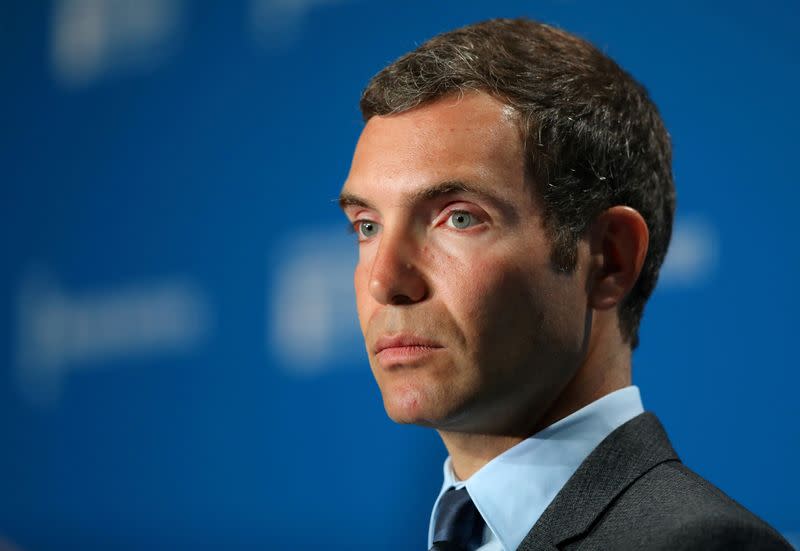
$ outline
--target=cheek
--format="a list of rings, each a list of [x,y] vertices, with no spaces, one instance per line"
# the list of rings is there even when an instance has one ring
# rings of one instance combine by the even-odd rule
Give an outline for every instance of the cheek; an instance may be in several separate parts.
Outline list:
[[[547,356],[558,353],[566,345],[569,329],[563,325],[564,309],[570,309],[569,301],[573,297],[564,295],[568,290],[557,274],[550,273],[547,266],[530,265],[520,261],[520,257],[503,251],[491,255],[484,252],[450,263],[450,269],[440,275],[442,298],[463,334],[473,360],[479,363],[488,361],[513,368],[533,355]]]
[[[475,266],[475,274],[469,283],[465,285],[462,299],[464,315],[477,333],[476,337],[486,346],[504,344],[508,340],[512,340],[521,332],[526,332],[541,320],[541,314],[532,302],[529,282],[526,277],[501,261],[490,258]]]
[[[483,250],[470,255],[450,255],[443,253],[437,258],[436,267],[435,288],[441,303],[445,305],[462,332],[466,342],[471,345],[482,345],[488,331],[494,333],[498,322],[505,326],[501,318],[508,313],[510,304],[519,303],[521,290],[517,279],[510,276],[508,262],[496,255],[489,255]]]
[[[371,315],[369,309],[374,302],[369,300],[369,272],[363,264],[359,261],[354,271],[354,287],[356,299],[356,306],[362,333],[366,334],[367,321]]]

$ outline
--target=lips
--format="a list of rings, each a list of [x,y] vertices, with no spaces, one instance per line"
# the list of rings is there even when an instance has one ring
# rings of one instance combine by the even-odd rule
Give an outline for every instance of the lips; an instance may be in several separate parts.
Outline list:
[[[388,349],[421,348],[419,349],[427,348],[434,349],[443,347],[435,341],[422,337],[406,334],[400,334],[391,336],[384,336],[378,339],[374,348],[376,355]]]
[[[382,366],[387,367],[402,365],[417,365],[444,347],[435,341],[426,338],[408,334],[399,334],[391,336],[385,336],[378,339],[374,348],[376,357]]]

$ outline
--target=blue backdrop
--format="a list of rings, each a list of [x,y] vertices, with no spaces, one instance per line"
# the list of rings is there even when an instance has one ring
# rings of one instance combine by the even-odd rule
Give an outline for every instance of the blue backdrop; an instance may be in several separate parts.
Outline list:
[[[335,202],[362,124],[356,103],[366,81],[382,66],[440,31],[490,17],[525,15],[564,27],[595,42],[649,88],[673,136],[679,205],[674,241],[659,287],[647,309],[633,371],[647,407],[660,415],[684,461],[798,543],[800,535],[800,443],[796,319],[798,309],[797,148],[800,7],[794,2],[591,2],[574,0],[530,2],[271,0],[196,2],[176,0],[21,0],[0,4],[0,442],[0,546],[30,551],[81,548],[171,549],[226,548],[351,548],[423,549],[445,452],[434,432],[387,421],[360,342],[350,281],[356,250]]]

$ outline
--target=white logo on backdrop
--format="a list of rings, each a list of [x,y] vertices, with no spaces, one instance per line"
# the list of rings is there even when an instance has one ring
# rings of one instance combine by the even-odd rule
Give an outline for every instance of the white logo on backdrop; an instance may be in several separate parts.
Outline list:
[[[206,301],[193,285],[185,281],[168,281],[68,296],[48,277],[38,274],[23,279],[18,299],[17,372],[21,391],[33,402],[44,405],[53,403],[58,399],[63,380],[73,370],[99,368],[106,362],[132,357],[185,351],[195,349],[210,329],[210,312]]]
[[[316,6],[342,3],[346,0],[250,0],[250,20],[252,29],[258,41],[269,47],[278,47],[285,46],[301,38],[303,20]]]
[[[63,85],[73,87],[83,86],[109,72],[145,72],[158,65],[173,51],[182,18],[182,0],[57,0],[54,6],[52,19],[51,55],[55,78]]]
[[[337,365],[364,366],[363,344],[356,314],[353,281],[353,270],[356,262],[357,250],[353,236],[348,236],[338,227],[328,231],[318,230],[312,235],[289,239],[277,248],[278,253],[272,268],[274,280],[269,294],[267,345],[275,352],[286,369],[295,373],[313,375],[330,369]]]
[[[676,219],[672,239],[665,261],[660,273],[658,287],[682,287],[703,284],[711,278],[719,263],[719,238],[715,227],[708,219],[698,216]]]

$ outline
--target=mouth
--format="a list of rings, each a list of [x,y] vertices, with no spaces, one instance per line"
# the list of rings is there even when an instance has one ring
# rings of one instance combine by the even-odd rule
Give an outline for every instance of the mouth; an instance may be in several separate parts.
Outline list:
[[[422,360],[444,348],[442,345],[435,341],[422,337],[406,334],[399,334],[391,336],[385,336],[378,339],[375,345],[374,350],[375,356],[381,364],[386,367],[393,365],[411,363]]]

